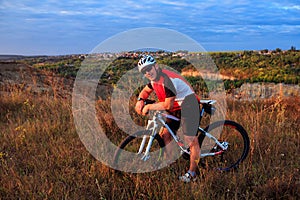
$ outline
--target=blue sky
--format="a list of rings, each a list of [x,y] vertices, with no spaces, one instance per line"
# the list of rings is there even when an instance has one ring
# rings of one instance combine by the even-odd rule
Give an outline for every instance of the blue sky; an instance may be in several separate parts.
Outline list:
[[[0,0],[0,54],[45,55],[52,55],[82,53],[88,53],[101,42],[116,34],[136,28],[151,27],[168,28],[187,35],[199,43],[208,51],[254,50],[279,48],[288,49],[293,46],[300,50],[300,0],[277,0],[273,1],[251,0],[225,0],[221,1],[209,0],[205,1],[169,0],[158,1],[150,0],[145,1],[123,0],[88,0],[82,1],[72,0]]]

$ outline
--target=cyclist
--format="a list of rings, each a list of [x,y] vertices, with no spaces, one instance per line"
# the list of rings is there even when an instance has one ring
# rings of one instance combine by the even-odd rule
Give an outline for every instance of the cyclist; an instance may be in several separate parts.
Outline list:
[[[190,147],[190,163],[189,170],[183,176],[179,176],[179,180],[185,182],[189,182],[196,179],[196,173],[200,156],[200,147],[196,135],[199,124],[199,100],[189,83],[180,75],[172,71],[160,68],[153,57],[150,55],[145,55],[138,61],[138,70],[143,73],[146,78],[151,81],[143,88],[138,97],[138,100],[136,104],[135,109],[138,114],[146,115],[149,110],[165,110],[171,114],[181,119],[183,134],[184,132],[184,139]],[[144,100],[148,98],[153,91],[154,91],[159,101],[158,103],[145,105]],[[160,134],[166,145],[171,142],[172,138],[166,127]],[[180,121],[178,121],[167,119],[167,123],[172,130],[176,133],[180,126]]]

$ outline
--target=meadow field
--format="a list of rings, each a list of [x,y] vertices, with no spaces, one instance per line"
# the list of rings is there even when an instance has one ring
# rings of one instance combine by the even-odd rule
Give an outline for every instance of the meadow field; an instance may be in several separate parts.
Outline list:
[[[70,95],[61,95],[61,81],[47,79],[47,87],[51,87],[51,90],[39,92],[13,85],[1,88],[0,113],[0,199],[300,199],[300,97],[282,97],[267,99],[260,99],[249,101],[228,98],[227,118],[238,122],[248,131],[251,143],[250,153],[238,170],[226,173],[200,168],[200,175],[198,181],[188,184],[178,182],[177,177],[186,171],[189,162],[181,158],[168,167],[158,171],[148,173],[136,174],[124,173],[120,175],[94,158],[86,149],[82,143],[76,131],[72,114],[72,100]],[[98,101],[98,111],[99,119],[107,134],[112,138],[119,138],[120,131],[109,115],[109,100]]]

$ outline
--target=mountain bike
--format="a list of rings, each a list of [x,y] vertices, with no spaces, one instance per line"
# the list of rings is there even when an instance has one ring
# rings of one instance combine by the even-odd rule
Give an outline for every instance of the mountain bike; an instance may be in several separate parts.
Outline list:
[[[220,120],[212,123],[205,128],[199,126],[197,136],[201,151],[200,155],[202,168],[203,167],[211,168],[223,171],[227,171],[238,168],[239,164],[246,158],[250,147],[250,143],[248,135],[245,129],[241,125],[234,121],[228,120]],[[175,142],[181,154],[184,159],[190,159],[189,155],[190,155],[189,147],[186,147],[178,135],[173,132],[165,122],[166,118],[169,118],[173,120],[181,120],[176,117],[162,111],[154,111],[152,118],[149,119],[145,130],[137,132],[126,137],[119,145],[114,154],[113,161],[114,165],[124,165],[128,164],[133,165],[134,160],[138,160],[137,164],[143,162],[157,163],[163,159],[163,156],[165,144],[159,133],[162,127],[167,128]],[[212,116],[216,109],[213,105],[217,100],[200,100],[200,122],[205,113]],[[122,154],[126,154],[127,151],[131,152],[135,152],[135,157],[128,159],[129,158],[122,159]],[[150,100],[144,103],[154,103]]]

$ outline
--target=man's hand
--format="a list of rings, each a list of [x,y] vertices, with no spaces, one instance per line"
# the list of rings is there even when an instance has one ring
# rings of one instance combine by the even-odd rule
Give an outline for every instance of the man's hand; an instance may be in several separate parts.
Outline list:
[[[144,106],[144,101],[140,100],[142,101],[139,101],[136,103],[135,110],[138,114],[142,114],[142,110]]]
[[[147,115],[150,109],[150,105],[148,104],[149,105],[145,105],[142,110],[142,115],[145,115],[143,116]]]

